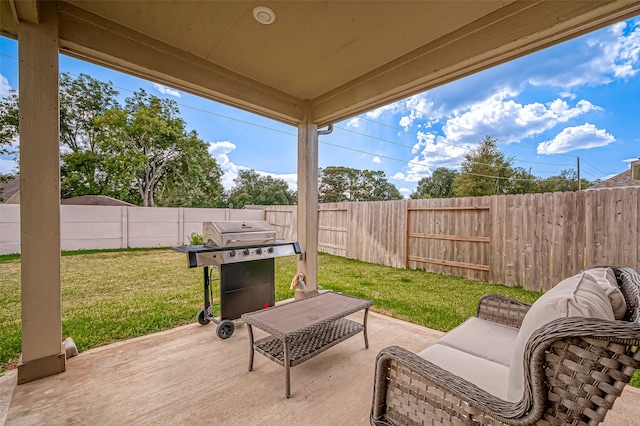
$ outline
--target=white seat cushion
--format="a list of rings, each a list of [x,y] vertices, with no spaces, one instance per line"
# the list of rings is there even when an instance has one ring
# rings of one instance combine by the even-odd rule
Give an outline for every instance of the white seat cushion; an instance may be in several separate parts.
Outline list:
[[[438,343],[427,348],[417,355],[448,371],[474,384],[482,389],[499,398],[506,399],[507,384],[509,368],[501,364],[484,359],[445,345]]]
[[[478,357],[502,364],[508,368],[511,361],[513,349],[518,333],[518,329],[504,325],[485,320],[475,317],[471,317],[460,325],[444,335],[438,341],[438,343],[460,350],[467,352]]]
[[[606,267],[599,267],[585,270],[584,273],[594,278],[597,283],[605,292],[612,306],[614,316],[616,320],[622,320],[626,313],[627,306],[622,293],[618,285],[613,269]]]
[[[509,401],[518,401],[523,397],[524,383],[524,377],[523,356],[527,342],[531,336],[537,329],[558,318],[573,317],[596,318],[614,320],[614,314],[608,298],[603,289],[588,275],[581,273],[562,281],[536,301],[525,316],[515,343],[510,367],[507,397]]]

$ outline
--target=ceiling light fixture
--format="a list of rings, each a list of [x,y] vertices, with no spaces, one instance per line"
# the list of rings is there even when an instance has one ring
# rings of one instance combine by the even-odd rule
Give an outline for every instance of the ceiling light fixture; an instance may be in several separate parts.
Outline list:
[[[274,12],[270,8],[262,6],[258,6],[253,9],[253,15],[256,20],[260,23],[266,25],[271,24],[276,21],[276,16]]]

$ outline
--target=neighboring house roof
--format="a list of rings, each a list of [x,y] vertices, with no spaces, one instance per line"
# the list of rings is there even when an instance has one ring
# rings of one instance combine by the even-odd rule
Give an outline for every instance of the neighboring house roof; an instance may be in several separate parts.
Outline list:
[[[135,206],[129,203],[112,198],[107,196],[99,195],[85,195],[61,200],[61,205],[83,205],[106,206]]]
[[[76,197],[61,200],[61,205],[83,205],[106,206],[134,206],[134,205],[111,197],[100,195],[88,195],[84,196]],[[16,177],[6,182],[0,183],[0,186],[3,190],[0,196],[2,199],[2,203],[11,204],[19,204],[20,198],[20,183],[19,176]]]
[[[631,169],[630,169],[603,181],[598,183],[594,185],[587,189],[588,190],[610,189],[615,188],[640,187],[640,180],[632,179]]]
[[[17,176],[6,182],[0,182],[0,188],[2,188],[2,192],[0,194],[1,200],[2,198],[2,203],[8,203],[17,193],[19,197],[19,189],[20,185],[19,176]]]

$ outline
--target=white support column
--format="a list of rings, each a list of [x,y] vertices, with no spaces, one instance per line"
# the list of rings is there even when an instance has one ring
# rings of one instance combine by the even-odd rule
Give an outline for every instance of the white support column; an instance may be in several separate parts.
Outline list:
[[[61,338],[60,214],[58,63],[59,52],[57,2],[40,2],[39,7],[39,24],[20,22],[18,32],[19,64],[20,149],[21,245],[22,354],[18,367],[18,383],[23,383],[65,371],[65,356]]]
[[[298,157],[297,174],[298,178],[297,235],[304,257],[298,260],[298,272],[302,272],[305,276],[308,294],[316,294],[318,278],[318,253],[317,248],[318,236],[318,136],[316,124],[304,123],[298,125]],[[298,291],[295,297],[299,297]]]

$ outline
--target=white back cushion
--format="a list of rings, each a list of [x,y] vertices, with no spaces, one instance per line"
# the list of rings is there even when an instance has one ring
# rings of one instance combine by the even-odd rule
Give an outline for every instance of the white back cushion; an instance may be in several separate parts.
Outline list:
[[[612,306],[614,316],[616,320],[621,320],[624,318],[627,308],[623,295],[618,285],[613,269],[607,267],[591,268],[584,271],[587,275],[591,276],[605,292]]]
[[[507,396],[508,401],[518,401],[523,397],[524,383],[524,374],[523,359],[525,347],[533,332],[542,326],[558,318],[574,317],[597,318],[614,320],[614,314],[607,295],[591,276],[581,273],[562,281],[546,293],[532,305],[524,319],[514,346],[509,372]]]

